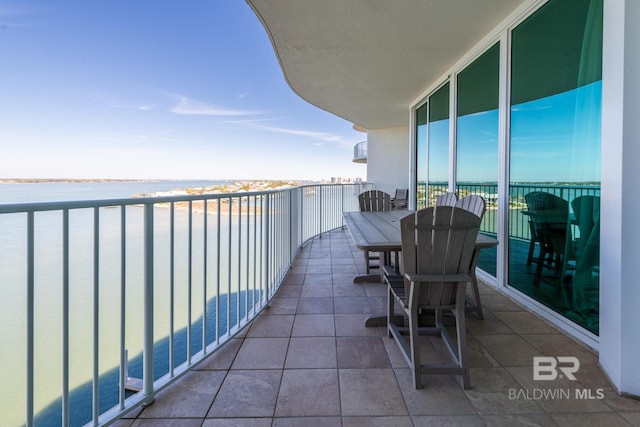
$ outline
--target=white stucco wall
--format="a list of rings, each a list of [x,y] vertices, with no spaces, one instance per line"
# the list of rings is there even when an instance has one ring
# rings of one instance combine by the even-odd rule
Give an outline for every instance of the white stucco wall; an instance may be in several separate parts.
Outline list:
[[[604,2],[603,63],[602,174],[601,228],[600,327],[599,357],[601,365],[620,392],[640,396],[640,370],[637,365],[640,360],[640,334],[637,329],[640,324],[640,290],[637,266],[640,255],[640,199],[638,195],[640,148],[640,65],[640,28],[637,24],[640,20],[640,3],[636,0],[613,0]]]
[[[373,130],[368,130],[367,177],[367,181],[375,184],[375,188],[389,193],[393,196],[397,188],[411,189],[411,173],[409,169],[410,161],[410,142],[409,127],[407,126]]]

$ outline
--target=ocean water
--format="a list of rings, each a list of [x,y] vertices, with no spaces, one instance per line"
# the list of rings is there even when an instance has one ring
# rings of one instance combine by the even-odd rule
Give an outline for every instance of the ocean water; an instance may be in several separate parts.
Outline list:
[[[202,295],[207,285],[207,329],[208,341],[227,332],[239,313],[243,316],[246,304],[258,296],[255,289],[231,289],[229,284],[238,280],[239,263],[248,263],[248,254],[236,259],[220,252],[222,269],[218,272],[210,269],[204,279],[203,243],[194,237],[192,272],[187,271],[189,244],[187,211],[176,209],[175,272],[175,366],[186,360],[188,313],[187,281],[190,273],[192,282],[191,349],[193,354],[202,349]],[[35,281],[35,400],[36,426],[58,426],[61,420],[60,406],[62,361],[61,354],[62,328],[62,225],[59,211],[36,214]],[[0,316],[3,330],[0,334],[0,362],[2,367],[0,395],[0,426],[16,426],[24,424],[26,384],[26,223],[24,214],[6,214],[0,216]],[[70,361],[70,414],[72,425],[83,425],[91,420],[93,349],[93,211],[89,209],[70,212],[70,219]],[[120,326],[120,268],[119,261],[120,239],[120,209],[105,208],[100,211],[100,251],[101,257],[99,287],[99,366],[100,378],[99,399],[101,412],[117,404]],[[127,198],[139,194],[225,184],[226,181],[152,181],[146,182],[108,182],[0,184],[0,204]],[[126,321],[125,340],[129,353],[129,372],[132,377],[141,377],[142,365],[142,267],[142,207],[127,207]],[[169,239],[167,233],[155,235],[155,305],[154,334],[156,359],[155,378],[168,372],[169,335]],[[236,249],[237,219],[230,218],[219,231],[220,239]],[[156,208],[154,221],[159,231],[168,229],[169,209]],[[201,215],[193,215],[193,236],[201,236],[204,225]],[[217,257],[215,244],[210,246],[207,258]],[[215,223],[206,225],[209,233],[216,233]],[[215,296],[219,282],[223,284],[218,302]]]
[[[176,189],[207,187],[228,184],[232,181],[214,180],[158,180],[156,181],[115,181],[93,182],[52,182],[30,183],[0,183],[0,204],[60,201],[68,201],[127,198],[135,195],[169,191]]]

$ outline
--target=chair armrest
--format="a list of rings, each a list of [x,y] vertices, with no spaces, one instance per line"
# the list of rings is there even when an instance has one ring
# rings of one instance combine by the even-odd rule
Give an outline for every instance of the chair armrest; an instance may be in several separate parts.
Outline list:
[[[473,280],[469,274],[445,275],[430,275],[418,274],[406,273],[404,277],[412,282],[469,282]]]
[[[404,279],[402,275],[396,271],[394,267],[390,265],[383,265],[383,273],[384,277],[388,282],[393,283],[404,283]]]

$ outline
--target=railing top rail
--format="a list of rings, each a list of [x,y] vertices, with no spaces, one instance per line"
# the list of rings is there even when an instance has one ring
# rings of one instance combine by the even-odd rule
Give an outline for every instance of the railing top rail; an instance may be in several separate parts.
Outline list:
[[[294,187],[276,189],[245,192],[227,193],[207,193],[192,195],[185,195],[138,197],[134,197],[111,199],[101,199],[69,201],[40,202],[5,204],[0,204],[0,214],[51,211],[70,209],[79,209],[96,208],[120,206],[129,206],[178,202],[227,199],[233,198],[258,196],[283,192],[307,187],[328,186],[343,186],[365,184],[363,183],[351,183],[333,184],[320,183],[316,184],[306,184]]]

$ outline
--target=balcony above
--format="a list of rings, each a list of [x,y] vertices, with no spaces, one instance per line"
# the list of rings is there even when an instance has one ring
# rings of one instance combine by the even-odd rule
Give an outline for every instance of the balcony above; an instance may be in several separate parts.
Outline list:
[[[524,0],[440,1],[411,0],[400,2],[370,2],[358,0],[296,1],[247,0],[267,31],[287,82],[297,94],[314,105],[367,129],[375,129],[406,125],[407,107],[415,98],[507,16],[522,4]]]
[[[354,146],[354,153],[353,162],[356,163],[361,163],[366,164],[367,162],[367,141],[361,141]]]

